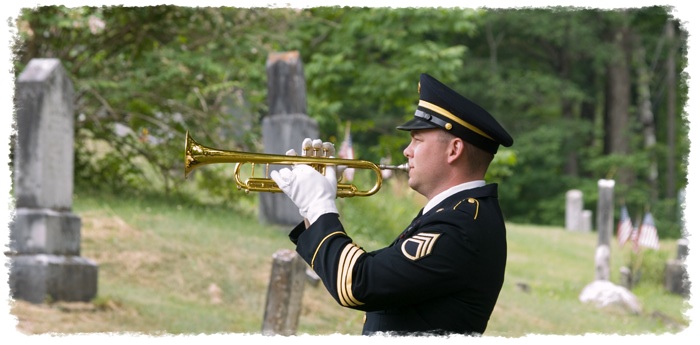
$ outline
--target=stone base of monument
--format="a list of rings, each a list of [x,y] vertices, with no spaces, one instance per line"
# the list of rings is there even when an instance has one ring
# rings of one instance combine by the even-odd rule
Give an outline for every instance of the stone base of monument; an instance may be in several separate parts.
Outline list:
[[[97,295],[98,267],[95,262],[79,256],[36,254],[34,255],[19,255],[11,257],[10,276],[10,292],[13,298],[20,299],[34,303],[43,303],[49,301],[75,301],[88,302]]]
[[[591,303],[601,308],[612,306],[617,306],[622,308],[628,312],[637,315],[641,314],[642,310],[641,304],[635,295],[625,287],[614,284],[606,280],[595,280],[587,285],[582,291],[579,296],[579,300],[584,303]]]
[[[80,255],[80,237],[81,221],[78,216],[70,212],[61,212],[49,209],[27,208],[17,208],[11,227],[15,230],[10,233],[11,248],[14,253],[27,254],[34,254],[47,253],[59,255]]]
[[[80,237],[81,219],[75,214],[69,211],[57,211],[45,208],[26,208],[20,207],[16,211],[11,224],[10,245],[10,291],[13,298],[20,299],[35,303],[42,303],[48,301],[89,301],[96,296],[98,268],[95,262],[80,256]]]

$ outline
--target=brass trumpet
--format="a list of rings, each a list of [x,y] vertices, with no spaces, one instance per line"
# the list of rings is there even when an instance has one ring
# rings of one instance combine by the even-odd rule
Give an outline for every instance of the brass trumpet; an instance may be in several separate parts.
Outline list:
[[[344,166],[357,169],[369,169],[375,172],[376,179],[374,185],[368,190],[361,190],[352,184],[337,183],[337,197],[371,196],[381,188],[382,182],[381,170],[399,170],[408,171],[408,164],[403,164],[398,166],[378,164],[363,160],[345,159],[315,156],[293,156],[272,154],[252,153],[236,151],[229,151],[208,147],[200,144],[191,138],[187,130],[184,160],[185,168],[185,179],[196,168],[203,165],[218,163],[235,163],[234,177],[238,190],[242,189],[247,193],[251,191],[264,192],[283,192],[269,176],[270,164],[281,165],[308,164],[324,175],[326,166]],[[252,176],[243,181],[240,175],[241,166],[248,163],[252,164]],[[255,164],[261,164],[265,166],[265,177],[254,177]]]

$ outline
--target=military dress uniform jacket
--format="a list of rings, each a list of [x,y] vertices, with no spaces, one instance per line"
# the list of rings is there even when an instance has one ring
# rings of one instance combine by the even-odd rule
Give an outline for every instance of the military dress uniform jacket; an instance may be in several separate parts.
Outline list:
[[[337,214],[324,214],[307,229],[300,223],[289,235],[301,257],[312,267],[336,301],[342,306],[367,311],[363,334],[368,335],[378,332],[386,332],[397,335],[432,334],[456,334],[479,335],[484,332],[503,284],[506,259],[506,229],[497,197],[497,184],[488,185],[459,192],[444,200],[424,215],[418,216],[404,232],[388,247],[371,252],[364,252],[345,232]]]

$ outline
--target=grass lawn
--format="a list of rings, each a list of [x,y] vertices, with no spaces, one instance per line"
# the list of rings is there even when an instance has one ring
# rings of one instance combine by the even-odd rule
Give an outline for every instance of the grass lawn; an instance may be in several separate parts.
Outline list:
[[[18,320],[17,330],[23,334],[134,333],[149,335],[240,334],[260,334],[273,253],[279,250],[294,248],[287,238],[288,227],[261,224],[257,219],[256,196],[252,193],[234,206],[198,204],[165,197],[98,195],[78,192],[74,201],[74,211],[82,220],[82,256],[96,261],[99,266],[98,297],[90,303],[70,303],[58,302],[34,305],[18,301],[11,303],[10,311]],[[633,315],[618,307],[601,308],[578,301],[578,295],[595,277],[594,256],[598,234],[567,232],[563,228],[508,223],[509,252],[505,283],[484,338],[521,338],[534,334],[562,335],[606,334],[611,335],[676,334],[688,328],[689,320],[686,314],[690,306],[683,297],[666,292],[663,286],[663,267],[666,260],[675,257],[676,244],[675,240],[663,240],[659,251],[644,251],[644,274],[640,283],[633,290],[643,308],[642,314]],[[370,250],[388,243],[416,213],[423,201],[400,186],[388,184],[375,197],[340,200],[338,204],[348,232],[357,243]],[[360,335],[364,313],[339,307],[321,285],[306,284],[298,331],[298,335]],[[620,248],[614,243],[611,249],[611,282],[620,283],[619,268],[628,262],[631,255],[629,247]],[[385,224],[383,232],[377,232],[375,224]]]

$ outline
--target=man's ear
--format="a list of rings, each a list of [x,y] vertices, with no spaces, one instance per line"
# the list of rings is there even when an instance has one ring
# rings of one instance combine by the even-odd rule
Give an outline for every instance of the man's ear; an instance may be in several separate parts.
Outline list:
[[[458,138],[454,138],[450,141],[448,149],[448,156],[447,158],[449,163],[451,163],[458,159],[463,153],[465,150],[465,145],[463,141]]]

